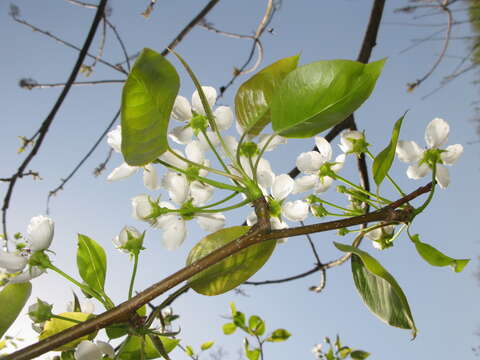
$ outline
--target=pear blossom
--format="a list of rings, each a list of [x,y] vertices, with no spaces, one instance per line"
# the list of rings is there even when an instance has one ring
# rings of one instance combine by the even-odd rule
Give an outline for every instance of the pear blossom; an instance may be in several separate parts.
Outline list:
[[[7,270],[7,272],[13,273],[21,271],[25,268],[28,262],[28,259],[22,255],[11,252],[4,251],[0,249],[0,268]]]
[[[97,340],[96,343],[88,340],[82,340],[77,347],[74,355],[76,360],[98,360],[102,359],[104,355],[105,355],[112,359],[115,357],[115,352],[113,347],[109,344],[105,342]]]
[[[343,168],[346,157],[345,153],[337,156],[334,163],[329,163],[332,157],[332,148],[330,144],[325,138],[316,135],[315,141],[318,151],[311,151],[302,153],[297,157],[296,164],[298,169],[305,175],[300,177],[295,180],[295,185],[292,193],[296,194],[313,189],[317,193],[325,192],[331,185],[334,179],[328,175],[330,171],[336,173]]]
[[[435,118],[426,126],[425,136],[425,140],[428,146],[428,149],[423,149],[414,141],[399,141],[397,145],[396,152],[399,159],[405,163],[414,163],[407,168],[407,176],[412,179],[419,179],[424,177],[431,171],[434,166],[436,167],[436,180],[442,189],[446,188],[450,182],[449,172],[445,165],[451,165],[455,163],[463,152],[463,147],[461,144],[449,145],[444,149],[440,149],[447,141],[450,128],[447,122],[440,118]]]
[[[39,215],[31,218],[29,225],[27,227],[28,240],[29,248],[32,252],[45,250],[49,247],[53,239],[54,231],[54,223],[52,219],[47,216]]]
[[[9,278],[9,283],[23,283],[31,280],[42,275],[45,271],[45,269],[37,266],[31,266],[29,267],[24,269],[20,274],[16,275],[13,277]]]
[[[124,226],[118,235],[112,239],[112,241],[117,249],[121,251],[121,252],[128,253],[130,252],[131,248],[127,248],[127,244],[130,238],[133,238],[138,239],[142,237],[142,233],[135,228],[136,227],[128,226]]]
[[[141,168],[137,166],[131,166],[124,162],[112,171],[107,177],[107,181],[111,182],[123,179],[129,177],[138,171]],[[157,177],[157,173],[155,168],[152,164],[148,164],[143,167],[144,171],[143,176],[144,185],[151,190],[158,190],[159,188]],[[121,127],[119,124],[114,130],[110,131],[107,135],[107,142],[114,151],[121,154]]]
[[[368,145],[365,140],[365,136],[361,131],[347,129],[341,133],[339,146],[342,151],[346,154],[353,153],[362,153],[365,148]]]
[[[367,233],[367,236],[372,242],[373,247],[379,250],[383,250],[384,249],[392,246],[392,236],[393,238],[395,228],[394,225],[385,225],[387,226],[380,227],[372,230]]]

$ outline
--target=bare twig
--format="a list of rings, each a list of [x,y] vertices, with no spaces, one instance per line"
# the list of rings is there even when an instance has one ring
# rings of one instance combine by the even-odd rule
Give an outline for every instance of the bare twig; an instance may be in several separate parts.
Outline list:
[[[75,5],[76,5],[87,8],[96,9],[98,6],[99,5],[83,2],[84,1],[74,0],[66,0],[66,1]]]
[[[45,83],[41,84],[36,82],[31,79],[21,79],[19,82],[19,86],[25,89],[31,90],[37,88],[43,89],[46,88],[64,87],[67,83]],[[70,85],[74,86],[96,85],[105,84],[121,84],[125,82],[125,80],[118,79],[112,80],[107,80],[85,81],[81,81],[75,82]]]
[[[86,39],[71,73],[66,84],[50,112],[41,125],[38,131],[38,138],[30,152],[14,174],[12,176],[3,202],[2,211],[2,223],[5,246],[7,246],[8,239],[7,226],[7,212],[16,182],[21,174],[23,174],[25,169],[36,155],[40,148],[46,136],[50,126],[54,119],[57,112],[60,108],[79,72],[96,32],[103,15],[107,0],[101,0]]]

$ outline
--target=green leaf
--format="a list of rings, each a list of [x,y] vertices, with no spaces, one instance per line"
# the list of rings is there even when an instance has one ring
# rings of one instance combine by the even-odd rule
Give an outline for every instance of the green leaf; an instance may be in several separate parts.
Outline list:
[[[256,348],[252,350],[246,350],[246,355],[249,360],[258,360],[260,356],[261,352],[260,349]]]
[[[81,277],[91,288],[103,294],[103,292],[106,274],[106,257],[104,249],[94,240],[82,234],[78,234],[77,266]]]
[[[128,324],[123,325],[119,324],[115,324],[113,325],[105,328],[107,335],[109,339],[115,339],[123,336],[127,334],[128,332]]]
[[[406,113],[397,120],[394,126],[391,139],[389,145],[376,156],[372,166],[372,170],[375,182],[378,187],[381,184],[390,169],[394,159],[401,126]]]
[[[128,337],[126,341],[122,346],[120,351],[118,354],[118,359],[123,360],[136,360],[141,359],[141,347],[142,337],[133,335]],[[145,359],[156,359],[161,357],[161,354],[158,352],[153,344],[151,339],[147,336],[145,339]],[[167,337],[162,336],[158,336],[163,345],[166,352],[169,353],[177,346],[181,339],[174,339]]]
[[[256,335],[261,336],[264,334],[265,330],[265,324],[263,320],[258,316],[256,315],[251,315],[249,319],[249,329],[252,334]]]
[[[208,342],[204,342],[201,346],[202,347],[200,347],[202,351],[208,350],[209,349],[214,345],[214,341],[206,341]]]
[[[341,251],[353,253],[351,260],[353,277],[357,289],[360,295],[367,306],[374,314],[389,325],[405,329],[411,329],[413,338],[415,338],[417,332],[407,299],[399,285],[390,273],[375,259],[367,253],[357,248],[347,245],[334,242],[334,245]]]
[[[145,47],[136,61],[123,88],[121,110],[122,152],[126,162],[132,166],[141,166],[149,163],[156,159],[168,149],[167,135],[169,119],[180,84],[179,77],[174,67],[161,55]]]
[[[245,324],[246,319],[244,314],[241,312],[237,311],[233,317],[232,319],[234,324],[247,332],[248,332],[248,329]]]
[[[221,294],[233,289],[248,279],[260,269],[264,265],[271,255],[276,245],[276,240],[270,240],[246,248],[237,253],[230,256],[216,264],[190,278],[188,282],[193,289],[200,294],[212,296]],[[197,243],[190,252],[187,259],[187,265],[194,263],[217,249],[238,238],[243,235],[249,230],[249,226],[234,226],[236,227],[225,228],[207,236]]]
[[[429,244],[423,243],[418,240],[414,242],[417,251],[422,258],[431,265],[439,267],[450,266],[454,271],[458,273],[462,271],[467,264],[469,263],[470,259],[454,259],[444,254]]]
[[[341,359],[345,359],[351,352],[351,349],[347,346],[343,347],[341,347],[338,351],[338,357],[339,355]]]
[[[270,107],[275,91],[287,74],[294,70],[297,66],[299,58],[299,54],[295,56],[284,58],[264,68],[241,85],[238,90],[235,97],[235,108],[237,120],[241,127],[249,134],[258,135],[271,120],[270,111]]]
[[[266,340],[266,341],[271,342],[279,342],[286,341],[291,335],[287,330],[283,329],[276,329]]]
[[[225,335],[229,335],[235,332],[237,327],[234,323],[225,323],[222,328],[223,332]]]
[[[195,354],[193,348],[189,345],[188,344],[185,348],[185,351],[187,355],[191,357]]]
[[[370,355],[370,353],[360,350],[353,350],[350,355],[351,359],[356,360],[362,360],[368,358]]]
[[[0,293],[0,339],[17,318],[31,294],[32,287],[29,281],[24,283],[12,284],[7,284]]]
[[[313,136],[340,123],[358,108],[369,97],[382,70],[385,60],[381,60],[368,64],[347,60],[331,60],[316,62],[299,67],[288,74],[281,83],[274,95],[271,105],[271,117],[273,130],[283,136],[290,138],[305,138]]]

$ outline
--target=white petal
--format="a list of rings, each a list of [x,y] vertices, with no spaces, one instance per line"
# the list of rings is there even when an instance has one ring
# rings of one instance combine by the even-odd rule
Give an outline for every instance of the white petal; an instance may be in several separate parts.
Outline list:
[[[131,199],[132,207],[132,217],[138,220],[145,221],[146,218],[151,215],[152,211],[152,206],[150,203],[152,200],[148,195],[142,194],[135,197]]]
[[[247,217],[246,222],[248,226],[253,226],[257,221],[257,217],[255,212],[253,210]]]
[[[195,215],[195,217],[200,227],[204,230],[208,232],[214,232],[219,230],[224,227],[225,221],[225,216],[220,213],[200,213]]]
[[[186,237],[186,224],[184,220],[176,217],[176,220],[169,223],[164,229],[165,230],[163,234],[162,241],[163,245],[169,250],[173,250],[179,247],[184,241]]]
[[[260,158],[257,169],[259,171],[272,171],[271,165],[269,161],[263,158]],[[253,159],[255,164],[256,159],[257,158]]]
[[[377,241],[372,241],[372,245],[375,249],[379,250],[383,250],[382,247],[381,243]]]
[[[455,163],[463,152],[463,146],[460,144],[454,144],[456,145],[451,145],[446,148],[444,153],[443,151],[440,156],[443,163],[447,165],[451,165]]]
[[[228,135],[224,137],[224,141],[227,148],[230,153],[231,154],[235,156],[237,150],[238,144],[238,143],[234,136]]]
[[[199,176],[203,177],[207,177],[209,170],[202,168],[200,168],[199,171]],[[205,159],[202,165],[206,167],[211,167],[211,163],[209,159]]]
[[[45,272],[45,269],[35,266],[26,269],[20,274],[14,277],[9,279],[9,283],[21,283],[29,281],[39,276]]]
[[[138,169],[139,168],[135,166],[131,166],[124,162],[120,166],[116,168],[108,175],[107,180],[108,181],[115,181],[123,179],[128,177],[134,174]]]
[[[299,177],[295,179],[295,182],[294,187],[292,191],[292,194],[296,194],[304,192],[309,190],[313,188],[317,182],[318,180],[318,176],[316,175],[307,175],[305,176]]]
[[[333,178],[332,178],[328,176],[322,176],[319,180],[315,185],[315,193],[322,193],[328,190],[330,186],[331,186],[333,182]]]
[[[208,138],[214,147],[216,147],[220,144],[220,140],[217,134],[211,130],[207,130],[206,132]],[[207,151],[210,150],[210,146],[207,140],[203,134],[204,133],[199,133],[198,135],[198,139],[202,148],[203,151]]]
[[[286,198],[292,191],[294,187],[294,180],[287,174],[282,174],[278,176],[276,176],[272,186],[272,192],[271,192],[274,199],[278,200],[282,200]]]
[[[425,133],[425,140],[427,144],[430,148],[438,148],[442,146],[446,143],[450,129],[448,123],[444,120],[440,118],[435,118],[428,124]]]
[[[7,252],[0,250],[0,268],[6,269],[8,271],[14,273],[12,272],[17,272],[23,270],[27,264],[28,260],[24,257],[15,253]]]
[[[179,219],[177,214],[175,213],[169,213],[167,214],[166,214],[156,218],[156,221],[154,225],[156,228],[165,229],[175,222]],[[168,202],[160,202],[159,205],[161,207],[171,209],[175,209],[174,205]]]
[[[113,130],[107,133],[107,142],[110,147],[114,149],[115,152],[120,153],[121,153],[121,126],[117,124],[117,127]]]
[[[282,221],[275,217],[271,217],[270,220],[272,230],[280,230],[284,229],[289,228],[288,224]],[[279,238],[281,239],[277,239],[277,243],[286,243],[288,239],[289,238]]]
[[[148,189],[153,190],[157,190],[161,187],[158,183],[157,173],[155,167],[151,164],[147,164],[144,168],[143,176],[143,180],[144,184]]]
[[[188,163],[187,163],[176,156],[169,151],[164,152],[159,158],[161,160],[168,163],[169,164],[181,169],[185,169],[184,170],[188,168]],[[179,150],[173,149],[174,152],[184,158],[184,154]]]
[[[302,221],[306,219],[308,214],[309,205],[305,202],[301,200],[296,200],[296,201],[284,203],[282,207],[282,214],[288,219],[292,221]]]
[[[399,159],[404,162],[409,163],[417,162],[421,160],[423,156],[424,150],[414,141],[405,141],[401,140],[397,143],[396,152]]]
[[[108,343],[103,341],[97,340],[96,343],[98,347],[105,356],[106,354],[109,358],[113,359],[115,356],[115,351],[113,347]]]
[[[192,114],[190,104],[186,98],[182,96],[177,96],[172,110],[171,116],[176,120],[180,121],[185,122],[191,119],[192,118]]]
[[[278,135],[274,135],[273,139],[269,142],[265,150],[266,151],[272,151],[279,145],[288,143],[287,142],[287,138]],[[262,149],[272,136],[272,134],[261,134],[259,138],[259,144],[258,142],[259,149]]]
[[[87,340],[84,340],[80,342],[75,351],[75,359],[78,360],[101,360],[102,358],[102,352],[99,347],[92,342]]]
[[[171,132],[169,133],[169,137],[175,142],[178,144],[188,144],[191,140],[192,142],[193,133],[194,135],[192,128],[189,126],[178,126],[173,128]]]
[[[258,184],[264,189],[269,189],[272,185],[274,183],[275,175],[271,170],[266,169],[264,170],[257,170],[257,176]]]
[[[207,115],[203,107],[199,94],[197,90],[196,89],[192,96],[192,106],[193,110],[199,114],[203,115]],[[215,103],[217,94],[215,88],[208,86],[202,86],[202,89],[206,97],[207,101],[210,106],[211,109]]]
[[[213,112],[214,118],[215,116],[216,124],[217,126],[220,131],[226,130],[230,128],[233,122],[233,113],[231,108],[227,106],[220,106]]]
[[[183,204],[187,200],[189,193],[189,186],[188,181],[185,175],[173,172],[167,172],[162,179],[162,186],[168,190],[171,200],[177,204]]]
[[[382,235],[383,235],[382,232],[381,228],[377,228],[370,231],[366,234],[369,239],[375,242],[381,239]]]
[[[357,140],[364,139],[364,137],[363,133],[356,130],[346,130],[342,132],[339,146],[344,153],[348,153],[352,151],[353,151],[353,144],[352,140]]]
[[[324,157],[319,153],[315,151],[306,152],[302,153],[297,157],[296,164],[297,168],[302,172],[308,174],[312,174],[318,171],[325,161]]]
[[[329,161],[332,157],[332,148],[329,142],[324,138],[320,136],[316,136],[315,139],[316,146],[318,150],[318,151],[322,156],[324,160],[324,162]]]
[[[429,173],[430,169],[425,163],[420,164],[422,165],[414,164],[409,166],[407,170],[407,176],[412,179],[416,179],[414,180],[420,179],[427,175]]]
[[[342,169],[346,160],[346,154],[344,153],[339,155],[335,158],[334,166],[333,164],[330,169],[336,173]]]
[[[202,164],[204,160],[204,153],[201,145],[199,141],[197,140],[193,140],[186,146],[185,151],[187,158],[188,159],[193,162],[200,164]]]
[[[212,197],[214,191],[214,187],[209,185],[203,184],[201,182],[197,181],[193,181],[190,185],[190,194],[193,201],[192,200],[192,205],[197,206],[202,206],[206,204],[208,200]]]
[[[450,182],[450,178],[448,168],[440,164],[436,164],[436,180],[442,189],[444,189],[448,186]]]
[[[54,233],[54,223],[52,219],[47,216],[39,215],[31,219],[29,225],[27,226],[27,230],[29,247],[32,252],[39,251],[47,249],[50,245],[53,239]]]

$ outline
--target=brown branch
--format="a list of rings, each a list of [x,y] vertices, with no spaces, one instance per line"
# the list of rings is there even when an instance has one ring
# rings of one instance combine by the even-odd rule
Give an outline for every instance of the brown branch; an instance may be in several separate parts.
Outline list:
[[[92,42],[100,22],[103,16],[107,0],[101,0],[83,46],[72,71],[67,81],[66,85],[63,89],[49,114],[43,122],[38,131],[39,136],[32,149],[25,159],[18,168],[15,174],[12,175],[12,179],[9,184],[3,203],[2,210],[2,220],[3,232],[5,244],[7,244],[8,239],[7,226],[7,212],[16,182],[20,175],[23,174],[25,169],[36,155],[39,149],[42,144],[51,124],[55,117],[57,112],[60,108],[78,74]]]
[[[127,301],[110,310],[103,313],[92,319],[61,332],[13,353],[3,359],[7,360],[27,360],[41,355],[75,339],[116,323],[127,322],[134,315],[136,310],[162,294],[229,256],[238,252],[248,247],[265,241],[327,231],[377,221],[391,221],[408,222],[412,215],[411,209],[398,210],[394,208],[404,205],[414,198],[430,191],[433,184],[429,183],[404,197],[377,211],[346,219],[280,230],[271,230],[268,215],[268,204],[264,198],[259,198],[253,202],[258,219],[258,223],[254,226],[244,235],[232,241],[201,259],[181,269],[146,289]]]
[[[64,87],[67,83],[38,83],[32,79],[21,79],[19,82],[19,87],[30,90],[38,88],[42,89],[49,88]],[[112,80],[105,80],[87,81],[83,81],[75,82],[70,85],[74,86],[98,85],[101,84],[113,84],[124,83],[126,80],[117,79]]]

